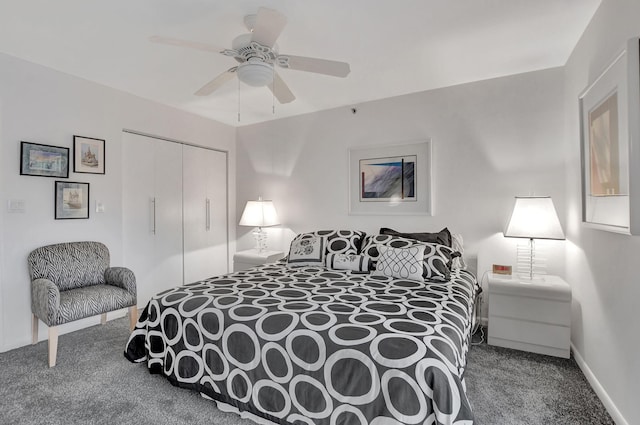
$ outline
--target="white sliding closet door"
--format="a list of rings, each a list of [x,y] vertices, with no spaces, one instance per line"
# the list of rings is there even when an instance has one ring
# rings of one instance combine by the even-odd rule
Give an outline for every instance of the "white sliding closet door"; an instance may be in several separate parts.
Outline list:
[[[154,294],[160,291],[174,287],[183,283],[182,276],[183,263],[181,255],[183,249],[182,232],[183,215],[182,208],[182,150],[179,144],[166,141],[157,145],[155,167],[156,174],[155,183],[155,251],[156,269],[154,287]]]
[[[138,292],[138,304],[143,307],[154,294],[183,283],[182,235],[182,145],[149,137],[123,132],[123,248],[125,265],[133,270],[136,277]]]
[[[228,272],[228,237],[227,214],[227,153],[185,145],[183,145],[183,201],[184,223],[184,280],[186,284]]]

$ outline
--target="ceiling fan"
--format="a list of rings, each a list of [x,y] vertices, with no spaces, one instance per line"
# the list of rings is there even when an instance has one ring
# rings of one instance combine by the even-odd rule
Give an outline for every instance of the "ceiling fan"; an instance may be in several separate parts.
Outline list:
[[[350,67],[348,63],[322,59],[284,54],[279,54],[276,40],[286,24],[286,17],[275,10],[266,8],[260,8],[256,15],[245,15],[244,22],[250,33],[241,35],[232,40],[232,49],[220,49],[215,46],[204,43],[187,41],[159,36],[150,36],[150,41],[163,44],[178,46],[219,53],[234,58],[239,64],[222,73],[196,91],[194,95],[203,96],[209,95],[236,76],[243,82],[249,85],[258,87],[268,86],[280,103],[288,103],[296,99],[293,93],[275,70],[275,64],[279,67],[340,77],[346,77],[350,71]]]

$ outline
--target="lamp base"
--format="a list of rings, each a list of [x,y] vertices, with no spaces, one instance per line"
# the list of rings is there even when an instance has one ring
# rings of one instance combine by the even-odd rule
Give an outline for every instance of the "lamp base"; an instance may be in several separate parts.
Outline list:
[[[527,244],[517,244],[516,267],[516,272],[518,277],[523,280],[536,281],[544,280],[543,275],[546,275],[546,258],[540,253],[544,250],[536,249],[534,239],[530,238]]]
[[[545,281],[545,275],[535,274],[532,275],[528,273],[519,273],[514,277],[520,282],[524,284],[539,283],[544,283]]]
[[[267,233],[260,227],[258,227],[252,232],[254,239],[256,243],[255,249],[259,252],[263,252],[267,250]]]

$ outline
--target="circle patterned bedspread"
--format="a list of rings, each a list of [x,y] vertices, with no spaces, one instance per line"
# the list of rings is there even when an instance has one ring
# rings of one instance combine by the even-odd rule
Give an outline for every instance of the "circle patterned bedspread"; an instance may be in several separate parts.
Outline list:
[[[175,385],[196,390],[213,398],[280,424],[360,424],[383,425],[406,424],[472,424],[473,416],[464,388],[464,373],[472,323],[473,304],[478,290],[475,276],[463,270],[453,271],[450,282],[431,283],[366,275],[314,267],[289,268],[283,263],[275,263],[178,287],[156,295],[145,308],[125,347],[125,357],[134,362],[145,362],[152,373],[163,374]]]

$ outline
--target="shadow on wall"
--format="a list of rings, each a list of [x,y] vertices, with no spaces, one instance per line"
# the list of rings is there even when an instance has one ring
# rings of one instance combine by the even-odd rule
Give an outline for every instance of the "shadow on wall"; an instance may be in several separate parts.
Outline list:
[[[270,137],[261,138],[260,143],[251,143],[250,146],[243,144],[238,144],[238,151],[242,150],[249,160],[251,164],[253,172],[257,175],[261,174],[272,176],[291,177],[298,162],[300,156],[305,146],[307,140],[303,134],[293,139],[274,135]]]

